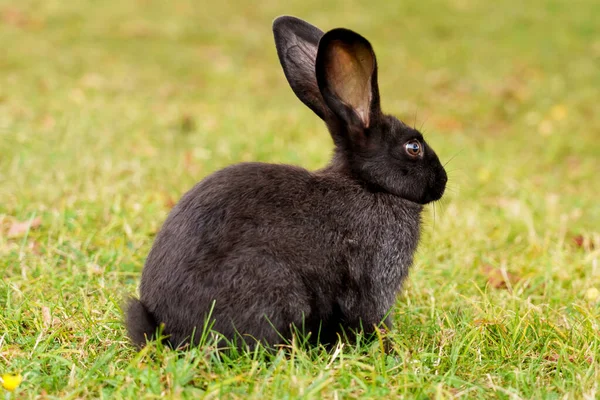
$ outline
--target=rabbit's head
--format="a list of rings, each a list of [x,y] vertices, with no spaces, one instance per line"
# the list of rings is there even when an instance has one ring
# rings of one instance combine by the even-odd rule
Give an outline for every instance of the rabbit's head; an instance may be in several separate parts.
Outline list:
[[[336,148],[333,164],[334,168],[345,170],[372,190],[384,191],[411,201],[423,204],[437,200],[443,195],[447,180],[447,175],[437,156],[418,131],[409,127],[394,117],[381,112],[377,76],[377,64],[375,54],[370,44],[364,37],[350,30],[339,28],[325,33],[304,21],[293,17],[283,16],[274,21],[273,28],[277,50],[285,75],[297,97],[325,121],[332,135]]]

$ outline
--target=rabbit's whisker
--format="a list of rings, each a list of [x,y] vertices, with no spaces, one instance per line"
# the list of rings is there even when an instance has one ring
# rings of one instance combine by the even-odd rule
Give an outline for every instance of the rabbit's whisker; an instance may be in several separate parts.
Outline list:
[[[444,164],[443,163],[443,167],[444,167],[451,161],[459,154],[464,150],[462,149],[460,150],[455,154]]]

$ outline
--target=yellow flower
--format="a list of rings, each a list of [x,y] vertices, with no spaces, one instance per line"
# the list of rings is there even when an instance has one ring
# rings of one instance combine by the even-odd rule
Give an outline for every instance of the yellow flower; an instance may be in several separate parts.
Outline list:
[[[585,296],[588,301],[593,302],[594,302],[600,299],[600,292],[597,288],[593,287],[586,290],[588,291],[585,292]]]
[[[0,380],[2,384],[2,387],[7,390],[12,392],[13,391],[20,385],[23,379],[21,374],[12,375],[10,374],[3,374]]]

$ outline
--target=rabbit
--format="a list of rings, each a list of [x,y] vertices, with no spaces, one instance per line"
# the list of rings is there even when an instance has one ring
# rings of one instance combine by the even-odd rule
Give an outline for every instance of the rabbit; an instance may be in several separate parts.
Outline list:
[[[422,210],[425,204],[440,199],[445,191],[447,175],[436,154],[417,130],[381,111],[377,77],[377,62],[371,45],[363,36],[342,27],[325,32],[302,20],[288,15],[274,19],[273,29],[277,53],[285,75],[296,96],[325,122],[335,146],[331,162],[321,170],[312,172],[296,166],[250,162],[233,165],[209,175],[184,195],[172,210],[157,235],[142,272],[139,299],[131,298],[126,310],[126,324],[131,342],[140,347],[156,337],[157,328],[161,325],[167,342],[174,347],[198,343],[200,334],[207,323],[225,339],[252,348],[260,343],[268,347],[287,343],[299,329],[315,344],[332,345],[341,337],[372,334],[383,327],[392,328],[391,310],[411,265],[419,241]]]

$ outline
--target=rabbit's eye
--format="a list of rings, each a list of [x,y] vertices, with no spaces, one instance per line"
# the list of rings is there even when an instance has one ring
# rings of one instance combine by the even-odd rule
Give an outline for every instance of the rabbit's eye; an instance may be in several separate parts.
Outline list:
[[[421,156],[423,152],[422,147],[419,141],[415,140],[411,140],[404,144],[404,146],[406,151],[408,155],[412,157],[416,157]]]

